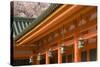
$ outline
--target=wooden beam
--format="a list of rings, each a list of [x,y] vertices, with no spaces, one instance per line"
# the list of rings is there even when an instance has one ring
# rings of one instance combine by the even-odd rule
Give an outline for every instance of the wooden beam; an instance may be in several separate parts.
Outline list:
[[[84,35],[83,39],[89,39],[93,37],[96,37],[97,36],[97,32],[93,32],[89,33],[85,35]]]
[[[93,32],[83,35],[83,37],[82,38],[86,40],[97,36],[97,32]],[[65,42],[65,46],[69,46],[73,44],[74,42],[74,40],[70,40]]]

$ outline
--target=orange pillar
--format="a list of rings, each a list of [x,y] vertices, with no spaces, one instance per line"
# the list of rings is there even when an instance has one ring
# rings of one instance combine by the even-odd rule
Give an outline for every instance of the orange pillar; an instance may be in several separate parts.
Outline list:
[[[81,56],[79,56],[78,43],[78,38],[75,34],[74,43],[74,62],[79,62],[79,57]]]
[[[50,63],[50,59],[48,55],[48,51],[46,51],[46,64],[49,64]]]
[[[59,46],[58,51],[58,62],[59,64],[62,63],[62,56],[61,51]]]

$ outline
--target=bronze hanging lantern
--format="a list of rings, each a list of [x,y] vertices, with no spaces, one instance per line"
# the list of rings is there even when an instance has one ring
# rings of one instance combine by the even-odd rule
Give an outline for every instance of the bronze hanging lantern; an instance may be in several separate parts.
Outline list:
[[[29,60],[29,63],[32,63],[33,61],[33,56],[31,56]]]
[[[65,48],[63,43],[60,49],[61,49],[61,54],[64,54],[65,52]]]
[[[52,53],[50,48],[48,51],[48,56],[51,57],[52,57]]]
[[[39,53],[37,57],[37,60],[40,61],[41,59],[41,54]]]
[[[78,48],[83,48],[85,43],[84,44],[84,39],[80,37],[78,41]]]

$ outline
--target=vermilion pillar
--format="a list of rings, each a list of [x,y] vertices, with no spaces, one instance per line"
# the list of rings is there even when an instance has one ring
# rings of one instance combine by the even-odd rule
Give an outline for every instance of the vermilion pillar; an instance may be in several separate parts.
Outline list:
[[[74,38],[74,62],[78,62],[80,58],[79,53],[78,44],[78,40],[77,33]]]
[[[46,64],[49,64],[50,63],[50,59],[48,53],[48,51],[46,51]]]
[[[62,56],[60,46],[58,49],[58,62],[59,64],[62,63]]]

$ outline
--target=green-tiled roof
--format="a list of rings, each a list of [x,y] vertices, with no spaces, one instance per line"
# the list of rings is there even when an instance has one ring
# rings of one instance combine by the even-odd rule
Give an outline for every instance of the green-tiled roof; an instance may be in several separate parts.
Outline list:
[[[13,36],[14,38],[20,34],[21,32],[22,34],[27,27],[28,29],[28,26],[32,24],[33,20],[36,20],[32,18],[28,18],[18,17],[14,17],[13,26]]]
[[[12,27],[13,31],[13,36],[14,40],[17,40],[25,34],[35,27],[39,24],[42,22],[40,21],[42,21],[48,16],[52,13],[59,7],[62,5],[60,4],[51,4],[49,8],[42,14],[37,18],[35,19],[31,18],[27,18],[15,17],[14,18]]]

